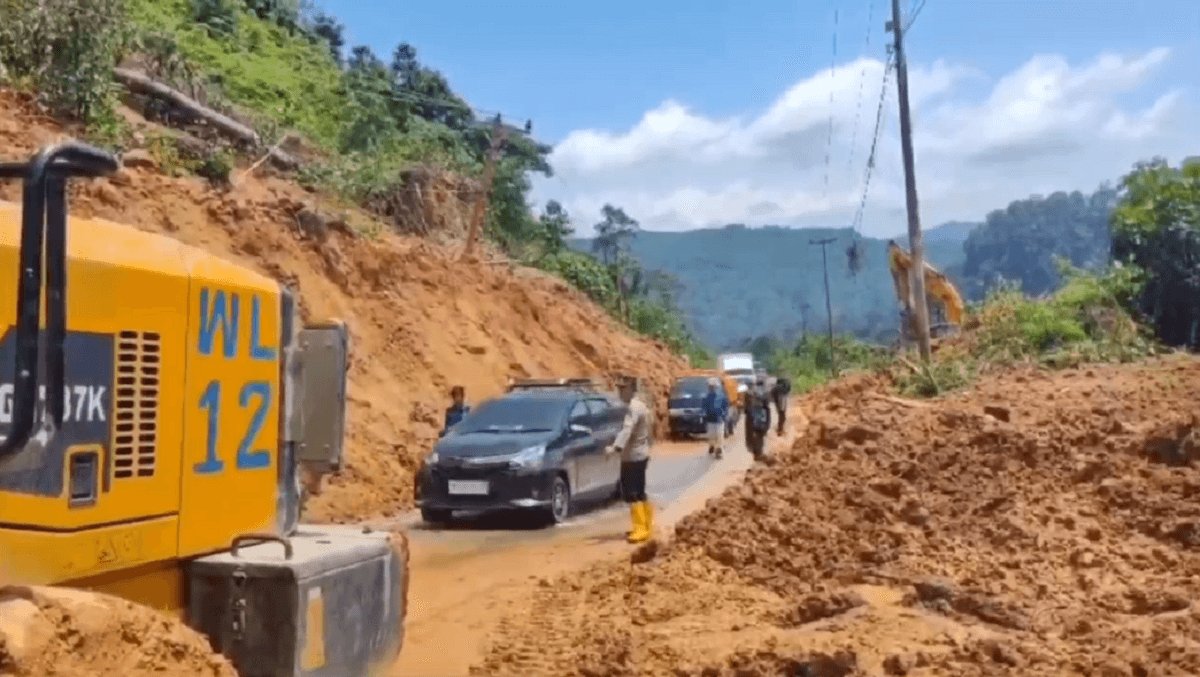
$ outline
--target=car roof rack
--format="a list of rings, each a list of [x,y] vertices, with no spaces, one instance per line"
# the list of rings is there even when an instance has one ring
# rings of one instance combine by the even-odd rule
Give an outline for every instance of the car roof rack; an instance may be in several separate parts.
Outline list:
[[[601,384],[594,379],[590,378],[531,379],[513,379],[509,378],[506,392],[537,390],[575,390],[587,392],[599,392],[603,389]]]

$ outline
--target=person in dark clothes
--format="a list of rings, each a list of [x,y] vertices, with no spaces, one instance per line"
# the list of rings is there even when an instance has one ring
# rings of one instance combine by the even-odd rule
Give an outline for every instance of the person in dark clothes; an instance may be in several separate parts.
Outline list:
[[[755,382],[745,393],[746,412],[745,437],[747,450],[757,459],[763,457],[765,437],[770,429],[771,408],[769,396],[762,377],[758,377]]]
[[[453,402],[451,406],[446,409],[444,427],[438,437],[444,436],[453,426],[458,424],[470,411],[470,406],[465,403],[465,392],[463,386],[457,385],[452,388],[450,392]]]
[[[787,378],[782,377],[778,377],[771,392],[771,397],[775,405],[778,414],[777,435],[783,436],[788,403],[788,396],[790,392],[790,383]]]

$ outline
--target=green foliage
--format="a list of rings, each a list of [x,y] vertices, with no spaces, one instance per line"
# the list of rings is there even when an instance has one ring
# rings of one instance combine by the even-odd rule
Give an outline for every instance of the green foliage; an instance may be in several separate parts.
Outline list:
[[[1151,161],[1139,163],[1122,181],[1122,198],[1112,216],[1114,258],[1141,272],[1142,285],[1131,300],[1131,305],[1155,327],[1161,340],[1169,345],[1200,348],[1200,162],[1194,160],[1177,169],[1169,167],[1160,157]]]
[[[0,71],[7,71],[9,79],[29,81],[54,114],[88,123],[101,122],[113,129],[114,87],[111,74],[123,45],[129,40],[124,28],[125,0],[3,0],[3,19],[0,23]]]
[[[243,0],[128,0],[131,18],[136,26],[164,41],[198,68],[231,104],[268,119],[280,127],[298,130],[320,145],[332,146],[337,138],[346,97],[340,70],[323,42],[306,33],[298,34],[276,20],[263,19],[250,11]]]
[[[1090,268],[1102,267],[1107,264],[1110,245],[1108,225],[1109,214],[1116,203],[1117,191],[1105,185],[1088,197],[1081,193],[1056,192],[1048,197],[1036,196],[1010,203],[1006,209],[991,212],[982,226],[972,231],[963,244],[966,258],[962,270],[964,295],[977,299],[999,277],[1018,280],[1026,294],[1039,295],[1056,289],[1061,283],[1054,261],[1055,257],[1065,257],[1075,265]]]
[[[195,168],[195,173],[217,184],[224,185],[229,184],[231,174],[235,167],[236,156],[229,148],[221,147],[209,153]]]
[[[541,242],[544,252],[537,262],[541,268],[562,278],[587,295],[632,329],[662,342],[677,354],[687,356],[694,365],[709,364],[713,358],[712,354],[694,335],[685,319],[685,314],[674,302],[681,285],[675,277],[662,271],[646,270],[622,251],[620,239],[635,237],[637,224],[619,208],[606,205],[603,211],[606,220],[596,227],[604,235],[622,233],[619,237],[608,241],[608,262],[566,247],[565,238],[572,232],[569,215],[558,203],[553,201],[548,204],[544,213],[536,222],[536,238]]]
[[[1097,362],[1128,362],[1156,353],[1156,343],[1126,310],[1128,301],[1137,294],[1142,283],[1140,271],[1127,267],[1112,267],[1101,270],[1084,270],[1073,266],[1062,257],[1053,262],[1065,285],[1047,298],[1031,299],[1024,295],[1015,281],[1003,281],[991,290],[986,299],[967,322],[972,329],[968,335],[939,350],[928,365],[908,365],[896,376],[901,390],[912,395],[933,396],[965,385],[978,374],[990,368],[1018,363],[1034,363],[1050,368],[1059,368]]]
[[[788,377],[792,382],[793,392],[804,392],[828,381],[833,376],[829,337],[824,334],[811,333],[800,336],[790,347],[770,340],[765,346],[759,344],[759,349],[769,346],[770,352],[761,359],[771,373]],[[843,375],[849,372],[882,369],[887,363],[891,354],[887,349],[862,342],[850,335],[834,335],[833,352],[839,374]]]
[[[978,374],[978,362],[970,360],[933,360],[915,367],[915,371],[910,368],[899,373],[896,379],[899,391],[906,396],[931,397],[958,389],[970,383]]]
[[[146,149],[161,169],[163,173],[169,176],[179,177],[195,171],[196,165],[191,159],[181,152],[175,138],[169,134],[159,133],[150,133],[146,140]]]
[[[1006,363],[1033,358],[1050,364],[1097,360],[1127,361],[1147,354],[1153,348],[1144,333],[1126,311],[1124,302],[1134,294],[1139,284],[1139,274],[1135,270],[1112,268],[1101,272],[1079,270],[1060,260],[1057,264],[1067,282],[1058,292],[1043,300],[1027,299],[1011,286],[1003,286],[992,293],[981,310],[976,357],[990,363]]]
[[[598,304],[606,308],[615,308],[616,296],[616,289],[611,276],[606,267],[594,258],[582,253],[570,251],[562,251],[545,257],[540,264],[541,269],[563,279],[581,291]]]

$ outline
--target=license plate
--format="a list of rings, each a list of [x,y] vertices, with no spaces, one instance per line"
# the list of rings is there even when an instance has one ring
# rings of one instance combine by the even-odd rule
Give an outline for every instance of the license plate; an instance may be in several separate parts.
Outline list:
[[[489,492],[489,483],[486,481],[473,481],[449,480],[448,485],[448,491],[450,494],[469,495],[487,495]]]

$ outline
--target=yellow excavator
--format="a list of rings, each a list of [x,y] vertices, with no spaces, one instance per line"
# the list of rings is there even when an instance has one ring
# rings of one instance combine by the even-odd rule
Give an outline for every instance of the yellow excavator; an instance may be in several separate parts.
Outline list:
[[[349,339],[345,324],[335,321],[299,327],[293,293],[266,277],[165,237],[106,221],[66,218],[69,180],[110,175],[121,168],[116,157],[87,145],[70,142],[44,147],[28,162],[0,164],[0,178],[23,182],[23,205],[0,202],[0,280],[0,311],[15,319],[0,340],[0,584],[64,586],[110,594],[180,617],[228,657],[243,677],[365,676],[394,661],[402,644],[408,574],[407,544],[402,536],[356,528],[300,525],[301,472],[332,473],[342,466]]]
[[[924,265],[924,276],[926,296],[938,300],[945,319],[945,323],[930,322],[931,334],[938,335],[955,331],[960,328],[965,310],[965,305],[960,293],[947,276],[925,260]],[[888,261],[903,318],[903,337],[911,340],[916,338],[915,303],[911,286],[911,275],[913,263],[910,253],[892,240],[888,242]]]

